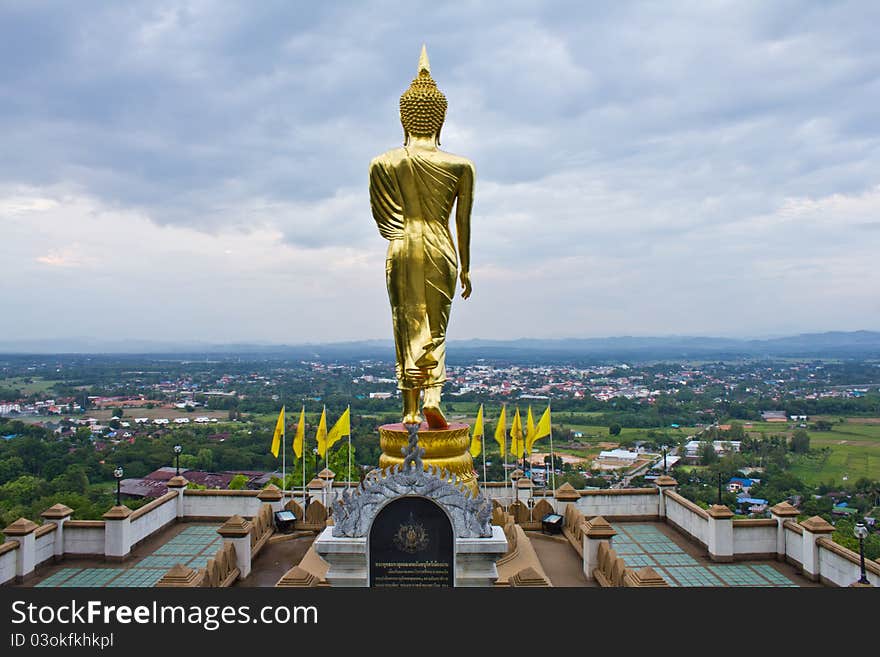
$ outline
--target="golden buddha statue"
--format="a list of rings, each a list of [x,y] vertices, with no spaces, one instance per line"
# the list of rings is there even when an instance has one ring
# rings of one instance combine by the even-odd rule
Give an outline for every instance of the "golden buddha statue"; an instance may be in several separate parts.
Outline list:
[[[386,281],[392,312],[398,386],[403,395],[403,424],[417,425],[422,422],[419,405],[422,394],[422,412],[430,429],[449,427],[440,407],[442,386],[446,378],[446,331],[457,278],[461,281],[463,299],[470,297],[470,219],[474,182],[474,165],[467,159],[439,150],[439,140],[447,106],[446,99],[432,79],[426,50],[423,45],[416,77],[400,99],[400,116],[405,138],[403,147],[391,150],[373,159],[370,165],[370,193],[372,214],[381,235],[389,241],[386,263]],[[456,243],[452,237],[448,222],[455,203]]]

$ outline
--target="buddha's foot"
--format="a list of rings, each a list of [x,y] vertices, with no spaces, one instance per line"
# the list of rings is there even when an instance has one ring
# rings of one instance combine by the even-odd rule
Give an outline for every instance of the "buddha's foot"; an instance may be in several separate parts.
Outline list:
[[[422,407],[422,411],[429,427],[433,429],[440,429],[447,428],[449,425],[439,406],[431,406],[427,405]]]
[[[403,416],[402,423],[405,425],[411,425],[413,424],[418,425],[422,423],[422,416],[417,412],[412,413],[408,413]]]
[[[403,391],[403,424],[414,424],[418,425],[422,422],[422,418],[419,412],[419,389],[408,389]]]

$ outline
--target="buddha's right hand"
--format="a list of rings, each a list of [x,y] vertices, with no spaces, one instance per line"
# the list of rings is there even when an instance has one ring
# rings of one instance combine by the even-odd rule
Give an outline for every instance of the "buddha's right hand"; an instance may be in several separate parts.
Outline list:
[[[471,294],[472,288],[470,279],[469,272],[463,270],[460,275],[460,279],[462,287],[462,291],[461,295],[463,299],[467,299]]]

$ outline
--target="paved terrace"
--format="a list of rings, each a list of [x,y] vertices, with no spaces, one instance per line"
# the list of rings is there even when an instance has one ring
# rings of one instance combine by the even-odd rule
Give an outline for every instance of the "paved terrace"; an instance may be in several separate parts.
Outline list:
[[[757,561],[745,561],[729,564],[719,564],[712,561],[705,549],[690,542],[665,523],[617,523],[612,526],[617,532],[611,545],[628,567],[639,568],[650,565],[670,586],[747,587],[812,587],[820,585],[800,575],[794,567],[788,564],[771,560]],[[595,581],[586,579],[581,558],[566,539],[529,532],[529,536],[541,564],[554,586],[571,587],[598,586]]]
[[[611,545],[628,567],[639,568],[650,566],[671,586],[744,586],[779,587],[820,586],[801,575],[791,565],[776,561],[747,561],[730,564],[719,564],[712,561],[707,551],[690,542],[665,523],[617,523],[613,525],[617,533]],[[599,586],[594,580],[588,580],[583,571],[583,561],[566,539],[535,532],[527,532],[541,564],[554,586]]]
[[[830,539],[834,528],[820,517],[797,521],[798,511],[785,502],[774,506],[768,519],[736,520],[725,507],[702,509],[675,492],[676,481],[660,479],[655,488],[590,491],[577,491],[566,484],[550,495],[540,496],[541,514],[556,511],[565,517],[564,534],[570,544],[533,536],[529,550],[555,586],[590,586],[591,580],[584,576],[582,560],[573,546],[588,538],[592,547],[584,552],[593,569],[597,566],[595,549],[605,534],[614,533],[612,545],[631,571],[648,566],[672,586],[809,586],[818,581],[831,586],[850,586],[859,576],[859,556]],[[225,542],[235,548],[237,562],[230,564],[227,557],[218,561],[226,570],[213,585],[273,585],[286,570],[299,562],[311,539],[271,535],[271,512],[285,505],[282,492],[271,486],[259,491],[189,490],[182,477],[166,495],[133,512],[122,506],[109,510],[100,521],[71,520],[72,510],[59,502],[43,512],[41,525],[22,517],[3,530],[7,540],[0,546],[0,583],[23,582],[32,586],[153,586],[172,566],[202,567]],[[314,501],[301,524],[303,530],[323,527],[325,507]],[[508,512],[521,525],[535,525],[529,509],[521,502],[507,505]],[[871,584],[880,587],[880,564],[872,560],[865,564]],[[332,480],[322,484],[322,498],[332,499]],[[224,536],[216,533],[221,523],[235,524]],[[256,541],[260,552],[253,558],[247,538]],[[612,522],[601,527],[590,524],[599,517]],[[597,534],[583,537],[583,529]]]
[[[751,587],[794,587],[819,585],[802,576],[790,565],[774,561],[761,561],[720,564],[711,561],[705,549],[688,541],[666,523],[614,523],[617,534],[611,544],[629,567],[650,566],[672,586]],[[218,524],[181,523],[170,527],[140,546],[131,561],[115,566],[94,559],[45,567],[26,586],[47,587],[153,587],[169,568],[180,562],[194,568],[202,568],[223,544],[217,532]],[[547,575],[555,587],[595,587],[596,582],[585,577],[581,558],[565,538],[528,531],[528,536]],[[298,563],[313,541],[313,535],[278,535],[254,563],[251,575],[235,584],[244,587],[273,586],[292,565]]]
[[[222,538],[217,532],[218,524],[178,523],[149,538],[133,552],[132,558],[119,565],[109,565],[102,560],[86,559],[68,559],[66,563],[39,569],[35,579],[29,581],[25,586],[46,587],[152,587],[174,564],[181,563],[194,568],[204,567],[222,545]]]
[[[613,540],[612,545],[617,554],[631,567],[650,566],[667,581],[670,586],[693,586],[732,587],[737,586],[780,587],[817,586],[799,574],[792,566],[774,561],[746,561],[729,564],[719,564],[711,561],[707,552],[684,539],[673,529],[662,523],[615,523],[614,527],[618,534]]]

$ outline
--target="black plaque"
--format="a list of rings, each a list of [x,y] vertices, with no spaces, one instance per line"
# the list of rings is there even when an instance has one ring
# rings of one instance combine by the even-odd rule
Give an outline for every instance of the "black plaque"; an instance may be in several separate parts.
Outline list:
[[[454,586],[454,537],[451,521],[443,509],[431,500],[421,497],[401,497],[390,502],[376,515],[369,532],[369,582],[371,587],[392,588],[419,588],[450,587]]]

